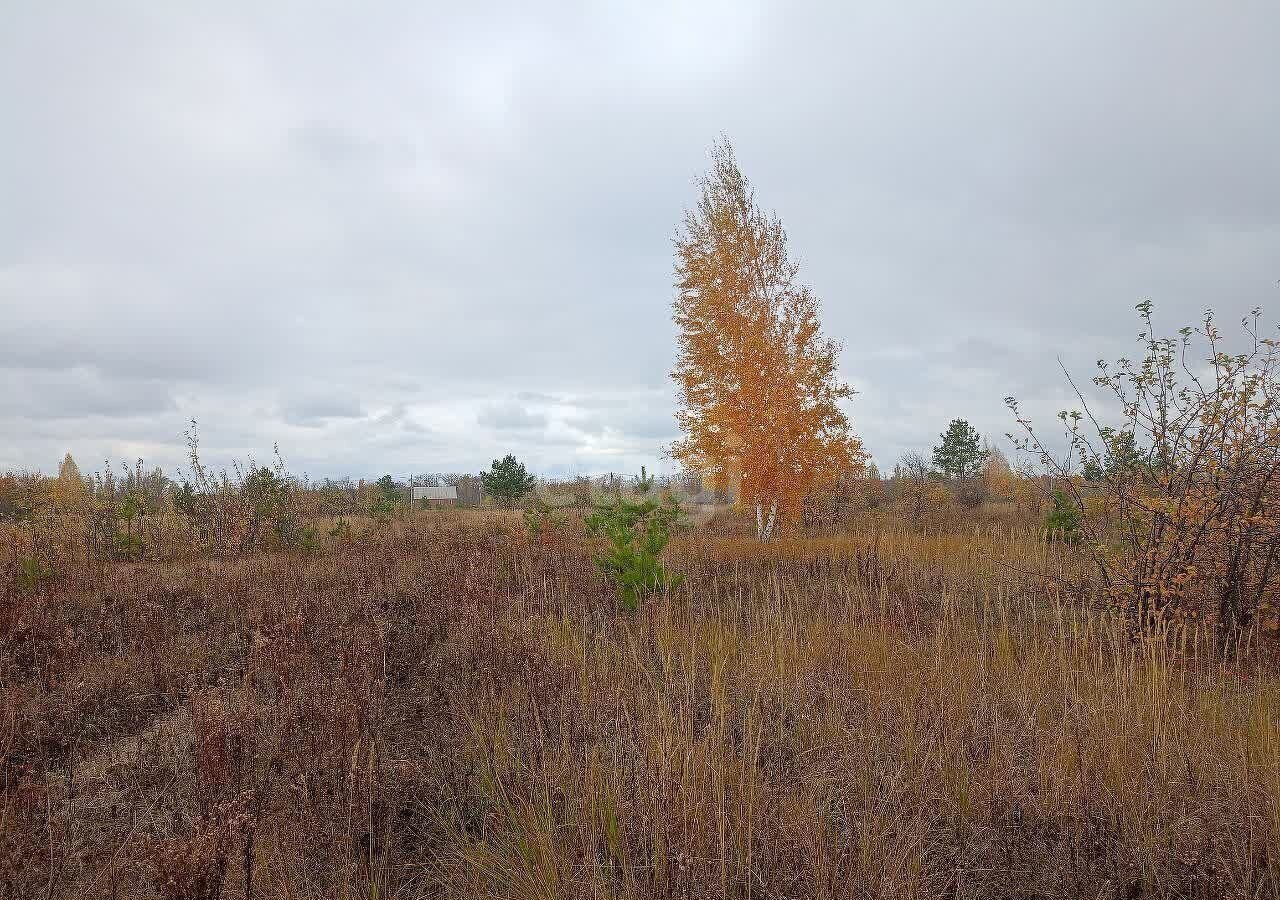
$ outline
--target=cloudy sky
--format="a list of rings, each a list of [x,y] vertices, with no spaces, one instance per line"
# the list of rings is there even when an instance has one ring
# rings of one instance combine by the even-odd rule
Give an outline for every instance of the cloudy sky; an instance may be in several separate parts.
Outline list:
[[[7,1],[0,44],[0,466],[50,469],[70,449],[85,470],[139,456],[168,467],[182,460],[182,431],[193,416],[214,462],[280,448],[292,470],[319,476],[478,469],[510,449],[542,473],[625,471],[656,464],[672,433],[671,237],[716,135],[729,135],[762,203],[780,213],[807,280],[823,300],[826,331],[844,344],[842,373],[860,391],[848,411],[878,461],[929,447],[954,415],[997,437],[1012,426],[1001,398],[1015,393],[1042,419],[1068,403],[1056,358],[1079,372],[1132,349],[1135,301],[1150,296],[1171,332],[1211,304],[1230,322],[1259,303],[1280,317],[1280,4],[1260,2],[754,3],[79,3]]]

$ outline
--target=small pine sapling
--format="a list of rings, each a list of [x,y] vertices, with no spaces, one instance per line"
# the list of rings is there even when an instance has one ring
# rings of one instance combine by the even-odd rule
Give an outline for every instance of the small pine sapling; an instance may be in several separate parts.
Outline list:
[[[35,556],[30,556],[21,560],[17,577],[18,586],[22,591],[35,593],[44,582],[53,578],[54,572],[42,560]]]
[[[371,516],[379,526],[387,524],[399,506],[402,498],[399,490],[391,475],[385,475],[376,481],[378,492],[371,502],[369,507]]]
[[[636,493],[640,495],[648,495],[654,486],[655,482],[655,478],[647,474],[645,466],[642,465],[640,474],[636,480]]]
[[[558,511],[561,507],[550,504],[540,498],[535,497],[523,514],[523,519],[530,538],[533,542],[544,543],[565,529],[567,523],[562,516],[558,515]]]
[[[604,536],[609,542],[608,550],[595,558],[596,566],[614,585],[623,604],[630,610],[636,609],[642,599],[654,593],[674,589],[682,582],[682,575],[670,576],[659,558],[670,538],[671,530],[679,525],[681,510],[674,496],[669,494],[663,503],[650,499],[634,502],[619,498],[610,503],[597,505],[595,512],[585,520],[590,533]]]
[[[1047,540],[1069,543],[1078,543],[1081,539],[1081,514],[1074,501],[1063,491],[1059,489],[1052,494],[1052,506],[1046,517],[1045,524]]]

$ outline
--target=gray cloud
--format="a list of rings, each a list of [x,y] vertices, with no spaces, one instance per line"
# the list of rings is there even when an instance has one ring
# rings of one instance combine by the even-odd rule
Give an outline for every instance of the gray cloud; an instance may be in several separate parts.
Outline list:
[[[1019,4],[670,3],[639,6],[561,4],[475,9],[385,1],[376,11],[306,4],[102,7],[87,3],[17,5],[0,34],[0,407],[0,466],[53,467],[68,448],[86,460],[143,456],[169,467],[182,461],[182,428],[198,416],[208,455],[222,461],[279,444],[289,463],[318,475],[474,469],[511,450],[541,471],[617,471],[657,465],[672,432],[671,236],[716,134],[730,134],[761,201],[781,214],[805,277],[823,299],[826,330],[845,345],[841,371],[860,391],[848,409],[871,450],[885,464],[907,449],[929,449],[949,418],[962,415],[991,436],[1011,428],[1001,398],[1014,393],[1045,423],[1070,400],[1056,360],[1087,376],[1095,359],[1133,351],[1134,302],[1149,295],[1170,332],[1213,304],[1226,319],[1280,301],[1280,55],[1274,50],[1280,10],[1262,1],[1218,7],[1178,2]]]
[[[80,367],[58,370],[11,368],[0,368],[0,416],[7,420],[80,420],[88,418],[119,418],[143,415],[162,415],[176,408],[175,401],[166,385],[158,380],[123,377],[106,377],[97,370]]]
[[[363,417],[364,413],[357,397],[340,392],[325,394],[306,394],[289,399],[280,406],[280,419],[289,424],[303,426],[318,426],[335,419],[357,419]]]
[[[477,416],[477,422],[482,425],[500,431],[517,431],[542,429],[548,424],[548,417],[544,414],[531,412],[515,400],[492,405],[481,411]]]

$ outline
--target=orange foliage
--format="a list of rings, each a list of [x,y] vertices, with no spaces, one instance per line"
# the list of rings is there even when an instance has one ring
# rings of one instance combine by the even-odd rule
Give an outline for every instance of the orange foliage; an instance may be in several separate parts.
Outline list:
[[[1015,477],[1007,458],[999,448],[989,447],[983,466],[981,477],[987,490],[992,497],[1003,500],[1013,499],[1015,495]]]
[[[807,286],[797,284],[798,266],[788,258],[786,234],[776,216],[766,215],[755,202],[753,190],[736,165],[731,145],[725,140],[713,147],[711,172],[700,180],[702,195],[695,209],[687,212],[676,245],[677,296],[673,316],[681,331],[675,377],[682,408],[676,415],[685,437],[673,446],[673,457],[707,474],[718,487],[738,480],[739,500],[756,507],[758,537],[768,540],[777,518],[794,522],[806,495],[818,484],[832,484],[843,474],[862,471],[866,456],[838,402],[854,394],[837,376],[838,344],[821,336],[818,300]]]

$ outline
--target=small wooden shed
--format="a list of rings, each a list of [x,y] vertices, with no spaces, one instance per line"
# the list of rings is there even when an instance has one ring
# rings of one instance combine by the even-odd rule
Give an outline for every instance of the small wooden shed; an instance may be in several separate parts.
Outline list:
[[[435,486],[431,487],[415,486],[412,490],[412,499],[415,504],[422,503],[429,506],[456,506],[458,501],[458,493],[456,488],[452,486]]]

